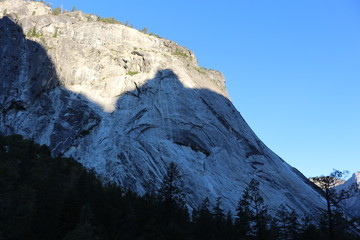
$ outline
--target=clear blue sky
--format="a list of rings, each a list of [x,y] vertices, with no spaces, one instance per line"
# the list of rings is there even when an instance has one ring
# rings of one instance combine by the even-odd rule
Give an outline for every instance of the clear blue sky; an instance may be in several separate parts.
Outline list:
[[[53,7],[62,6],[70,11],[73,5],[87,13],[92,13],[106,17],[114,17],[123,22],[127,21],[139,29],[146,27],[152,32],[176,42],[194,51],[201,66],[221,71],[225,76],[229,93],[234,104],[251,127],[264,143],[287,162],[298,169],[307,177],[329,174],[333,168],[352,172],[360,171],[360,0],[230,0],[216,1],[189,0],[175,1],[155,0],[151,1],[139,0],[128,1],[104,0],[100,1],[82,0],[76,1],[52,0]]]

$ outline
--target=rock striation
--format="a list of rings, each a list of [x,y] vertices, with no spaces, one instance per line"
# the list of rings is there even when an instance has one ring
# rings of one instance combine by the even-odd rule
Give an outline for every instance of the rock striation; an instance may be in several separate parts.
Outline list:
[[[20,134],[39,143],[49,145],[54,155],[70,156],[100,174],[105,181],[112,181],[141,194],[155,189],[159,186],[167,165],[172,161],[178,164],[187,188],[187,202],[190,207],[195,207],[207,196],[214,202],[217,197],[222,197],[225,209],[234,210],[243,190],[253,177],[259,181],[262,195],[270,210],[276,211],[280,203],[303,214],[311,214],[326,206],[323,197],[303,175],[285,162],[264,145],[253,132],[232,104],[226,91],[224,76],[219,72],[199,67],[195,56],[191,51],[171,41],[147,34],[120,24],[110,24],[102,21],[97,16],[76,11],[52,15],[51,9],[42,3],[17,0],[0,1],[0,128],[1,135]]]

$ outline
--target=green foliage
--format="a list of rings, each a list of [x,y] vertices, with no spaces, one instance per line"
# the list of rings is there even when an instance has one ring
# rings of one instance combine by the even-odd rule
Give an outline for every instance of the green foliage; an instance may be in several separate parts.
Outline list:
[[[154,36],[158,38],[163,38],[161,37],[157,34],[150,32],[145,26],[144,28],[139,31],[142,32],[151,36]]]
[[[48,47],[47,44],[46,39],[44,37],[40,37],[40,41],[46,46],[44,47]]]
[[[220,72],[211,68],[201,67],[195,67],[193,68],[201,74],[205,74],[208,70],[209,71]]]
[[[190,58],[190,55],[189,55],[182,50],[183,49],[177,48],[176,49],[174,53],[173,51],[173,55],[179,57],[186,58]]]
[[[52,6],[52,4],[48,2],[45,2],[42,0],[39,1],[45,4],[45,5],[51,8]]]
[[[142,32],[146,34],[150,33],[149,32],[147,28],[145,26],[144,28],[140,30]]]
[[[77,9],[74,5],[71,10],[71,12],[73,12],[77,11]]]
[[[58,29],[60,28],[56,27],[52,37],[55,38],[59,37],[58,36],[58,32],[59,34]]]
[[[62,11],[63,10],[59,7],[56,8],[52,10],[52,15],[60,15]]]
[[[110,24],[122,24],[121,21],[116,20],[114,17],[109,17],[103,18],[99,16],[97,17],[97,21],[98,21]]]
[[[123,24],[128,27],[133,28],[133,25],[131,24],[127,21]]]
[[[33,28],[29,29],[28,33],[25,35],[28,37],[42,37],[43,35],[39,32],[37,30],[35,25]]]
[[[4,9],[3,14],[3,16],[5,16],[9,13],[7,13],[7,9]]]
[[[162,37],[157,34],[150,32],[149,31],[148,35],[156,37],[162,39]]]
[[[201,74],[205,74],[207,72],[205,72],[207,69],[203,67],[195,67],[193,68]]]
[[[139,73],[138,71],[129,71],[125,74],[128,75],[133,76]]]

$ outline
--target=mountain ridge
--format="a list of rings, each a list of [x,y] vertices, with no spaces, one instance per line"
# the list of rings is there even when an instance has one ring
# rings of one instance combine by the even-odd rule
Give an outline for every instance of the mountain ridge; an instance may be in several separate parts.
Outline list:
[[[174,161],[179,165],[190,192],[187,202],[191,206],[196,206],[207,196],[214,202],[215,198],[222,197],[225,209],[235,209],[241,192],[252,177],[261,182],[261,191],[266,202],[274,211],[281,203],[306,215],[325,207],[324,199],[304,176],[286,163],[263,144],[253,132],[232,104],[226,91],[223,75],[217,71],[200,69],[193,53],[171,41],[148,35],[122,25],[99,22],[95,15],[87,15],[80,12],[64,13],[57,16],[51,15],[49,7],[44,6],[48,13],[30,15],[31,7],[27,2],[17,0],[14,6],[8,0],[0,2],[0,12],[15,12],[15,22],[4,16],[0,21],[2,30],[0,58],[6,59],[0,67],[2,78],[0,105],[2,109],[0,134],[19,134],[51,147],[53,155],[71,156],[88,168],[92,168],[105,179],[115,182],[142,194],[158,185],[168,163]],[[30,11],[22,11],[24,3]],[[28,35],[25,39],[24,32]]]

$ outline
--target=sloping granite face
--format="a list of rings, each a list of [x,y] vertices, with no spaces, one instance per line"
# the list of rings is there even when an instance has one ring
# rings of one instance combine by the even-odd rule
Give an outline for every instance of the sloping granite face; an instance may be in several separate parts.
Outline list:
[[[82,97],[76,94],[70,92],[60,85],[54,66],[45,49],[39,44],[35,42],[24,38],[21,28],[17,25],[9,17],[5,17],[0,20],[0,59],[2,59],[0,69],[1,82],[0,89],[0,98],[1,120],[0,125],[1,133],[6,134],[12,134],[17,133],[29,138],[35,138],[38,142],[51,146],[54,154],[58,155],[62,153],[65,148],[71,146],[74,137],[82,136],[81,132],[98,124],[100,118],[96,112],[86,105]]]
[[[222,73],[199,68],[192,52],[168,40],[153,37],[122,25],[107,24],[96,21],[96,17],[77,12],[54,16],[50,14],[29,16],[18,14],[17,23],[6,17],[0,19],[0,133],[8,135],[16,133],[50,146],[54,155],[71,156],[87,167],[95,170],[106,180],[112,181],[143,194],[158,187],[168,165],[172,160],[178,165],[184,177],[188,193],[187,202],[190,207],[196,206],[207,196],[214,202],[216,197],[222,197],[226,209],[234,210],[243,190],[253,177],[260,182],[261,192],[271,211],[276,211],[280,203],[295,209],[300,213],[310,214],[325,206],[325,201],[304,176],[281,159],[264,145],[252,131],[228,98]],[[36,25],[37,35],[32,32]],[[22,34],[30,31],[27,38]],[[0,3],[0,9],[7,1]]]
[[[353,185],[357,186],[358,190],[358,192],[353,197],[346,199],[341,202],[341,204],[346,210],[351,215],[358,218],[360,217],[360,172],[356,172],[346,181],[342,184],[336,187],[337,190],[348,189],[354,186],[351,185]]]

